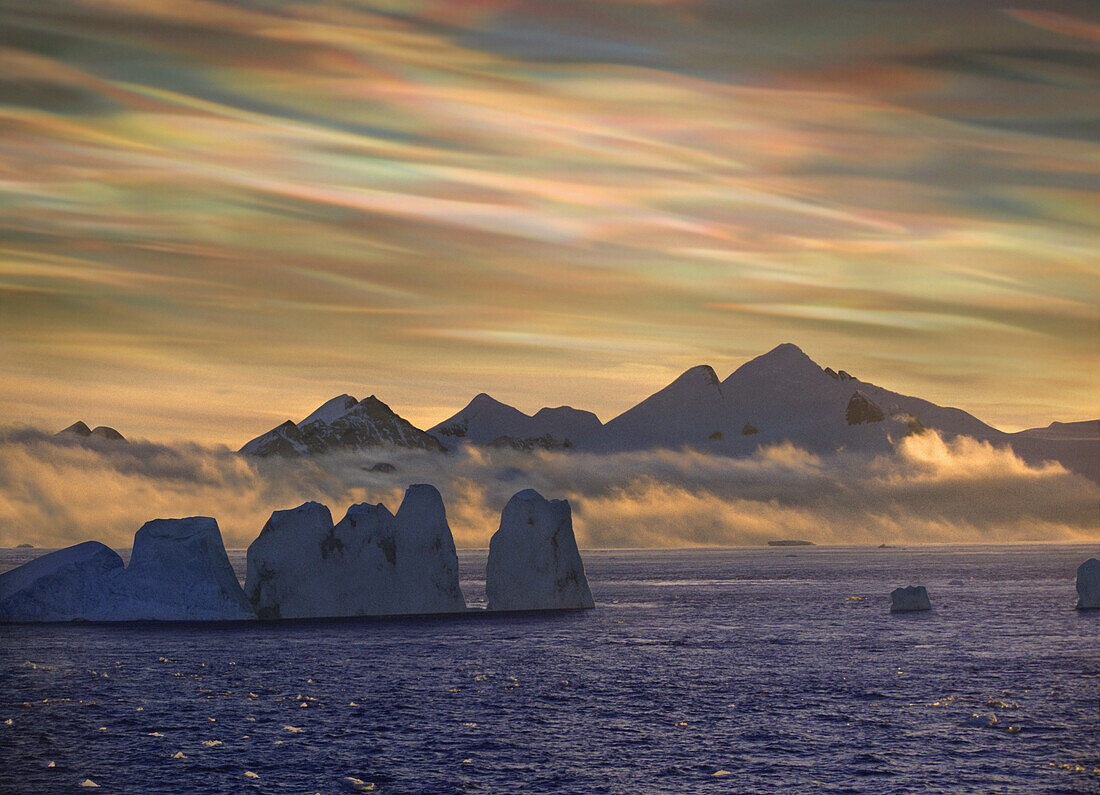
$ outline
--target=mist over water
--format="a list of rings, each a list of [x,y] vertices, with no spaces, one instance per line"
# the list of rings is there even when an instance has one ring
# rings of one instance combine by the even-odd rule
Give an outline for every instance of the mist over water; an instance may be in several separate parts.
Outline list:
[[[588,548],[759,545],[773,539],[800,538],[826,544],[963,543],[1096,540],[1098,536],[1095,513],[1100,486],[1053,463],[1030,466],[1009,451],[963,437],[947,442],[932,432],[903,439],[893,453],[815,455],[787,444],[763,448],[749,458],[729,458],[688,451],[659,451],[605,455],[467,448],[445,455],[384,448],[298,460],[250,459],[224,448],[132,442],[128,444],[64,440],[28,429],[0,433],[0,546],[60,547],[94,538],[117,548],[130,547],[135,530],[149,519],[201,515],[217,518],[227,547],[244,549],[256,536],[271,513],[312,499],[328,504],[337,520],[351,503],[383,502],[394,511],[407,485],[428,482],[441,490],[454,537],[459,547],[486,547],[508,498],[524,488],[535,488],[548,498],[569,498],[578,542]],[[395,465],[394,473],[369,472],[380,460]]]

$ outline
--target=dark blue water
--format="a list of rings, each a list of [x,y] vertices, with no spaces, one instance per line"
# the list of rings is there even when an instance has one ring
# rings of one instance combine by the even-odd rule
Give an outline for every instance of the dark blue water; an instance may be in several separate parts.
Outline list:
[[[134,792],[341,792],[359,786],[392,793],[855,792],[1100,792],[1100,614],[1074,611],[1073,573],[1078,563],[1100,551],[1094,546],[867,549],[819,548],[584,553],[598,610],[566,614],[248,626],[0,626],[0,788],[18,793],[68,789],[88,777],[106,790]],[[909,582],[927,585],[935,608],[930,614],[889,615],[888,591]],[[462,552],[463,587],[471,604],[483,599],[484,552]],[[994,726],[965,725],[974,713],[998,717]]]

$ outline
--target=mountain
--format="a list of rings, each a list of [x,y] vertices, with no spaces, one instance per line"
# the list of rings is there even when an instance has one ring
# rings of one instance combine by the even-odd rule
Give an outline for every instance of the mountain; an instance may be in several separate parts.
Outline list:
[[[487,394],[481,393],[476,396],[460,411],[448,419],[428,430],[428,432],[449,446],[456,440],[463,440],[475,444],[488,444],[502,436],[517,438],[525,435],[532,418],[519,410],[498,401]]]
[[[729,406],[722,386],[714,370],[708,365],[700,365],[687,370],[667,386],[607,423],[596,439],[577,442],[578,446],[588,446],[607,451],[656,448],[676,448],[687,446],[706,448],[724,440],[731,432]]]
[[[1089,420],[1091,421],[1068,422],[1053,422],[1043,428],[1029,429],[1013,434],[1018,437],[1051,440],[1100,441],[1100,420]]]
[[[414,426],[391,410],[388,406],[373,395],[359,402],[349,395],[342,395],[328,401],[299,423],[288,420],[244,445],[239,451],[243,454],[261,457],[277,456],[286,457],[306,456],[346,450],[357,450],[383,445],[439,451],[443,449],[437,439]]]
[[[758,445],[789,441],[814,452],[848,449],[886,450],[909,432],[930,428],[949,438],[964,434],[988,441],[1004,435],[962,410],[943,407],[881,388],[841,370],[820,367],[795,345],[786,343],[742,365],[722,382],[734,427],[752,426],[758,432],[731,445],[731,452],[748,453]]]
[[[90,429],[87,424],[82,421],[78,421],[59,432],[55,436],[72,436],[86,438],[90,438],[94,437],[111,441],[126,441],[124,436],[116,430],[107,426],[99,426],[94,429]]]
[[[1069,469],[1100,483],[1100,420],[1074,422],[1053,422],[1045,428],[1028,429],[1009,435],[1009,442],[1016,453],[1031,463],[1047,460],[1056,460]]]
[[[845,449],[885,451],[908,433],[932,427],[948,438],[963,434],[986,440],[1005,440],[1006,435],[959,409],[947,408],[878,387],[841,370],[820,367],[794,344],[786,343],[744,364],[722,381],[708,364],[690,368],[668,385],[603,425],[594,414],[569,408],[544,409],[531,417],[482,393],[462,410],[429,431],[447,445],[459,440],[475,444],[531,449],[567,446],[582,451],[613,452],[659,448],[676,449],[687,447],[729,455],[748,455],[761,445],[789,442],[817,453]]]
[[[510,446],[521,449],[573,447],[573,439],[588,439],[599,433],[601,423],[594,413],[565,406],[540,409],[534,416],[530,416],[483,393],[476,396],[465,408],[427,431],[449,447],[462,442],[480,445]]]
[[[373,396],[359,403],[349,394],[331,399],[299,423],[288,421],[240,448],[244,454],[298,456],[384,444],[438,450],[469,444],[521,450],[571,450],[597,452],[690,448],[730,456],[750,455],[760,446],[788,442],[819,455],[841,450],[881,453],[890,451],[906,435],[932,429],[947,439],[963,435],[1012,449],[1029,464],[1053,460],[1100,483],[1100,422],[1054,423],[1047,427],[1009,434],[992,427],[967,412],[887,390],[840,369],[819,366],[794,344],[786,343],[741,365],[723,381],[708,364],[692,367],[658,391],[604,424],[595,414],[567,406],[541,409],[532,416],[481,393],[459,412],[425,432],[410,425]]]

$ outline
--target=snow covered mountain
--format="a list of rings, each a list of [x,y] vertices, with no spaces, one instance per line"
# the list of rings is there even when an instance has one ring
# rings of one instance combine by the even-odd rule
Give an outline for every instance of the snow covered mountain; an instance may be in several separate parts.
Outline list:
[[[751,452],[757,445],[789,441],[815,452],[826,452],[842,448],[884,450],[911,431],[930,427],[948,438],[963,434],[988,441],[1005,435],[962,410],[942,407],[926,401],[884,389],[845,372],[820,367],[795,345],[787,343],[741,366],[722,382],[732,427],[743,429],[751,427],[756,433],[734,435],[727,443],[730,452]]]
[[[532,450],[566,449],[595,452],[690,448],[731,456],[749,455],[760,446],[788,442],[818,454],[840,450],[886,452],[908,434],[932,428],[947,439],[964,435],[1003,446],[1009,445],[1030,464],[1052,459],[1100,483],[1100,423],[1053,423],[1050,427],[1010,434],[997,430],[964,411],[895,392],[864,381],[842,369],[822,368],[794,344],[785,343],[745,363],[722,381],[709,365],[695,366],[652,395],[604,424],[593,413],[568,407],[544,408],[530,415],[481,393],[459,412],[425,432],[414,427],[373,396],[359,403],[348,394],[331,399],[299,423],[288,421],[245,445],[240,452],[253,455],[304,455],[385,444],[434,450],[454,449],[465,444]]]
[[[746,363],[721,382],[712,367],[702,364],[686,371],[668,385],[603,425],[593,414],[572,409],[544,409],[531,417],[482,393],[464,409],[429,431],[449,447],[458,442],[501,445],[501,439],[535,441],[544,434],[570,442],[570,447],[584,451],[611,452],[659,448],[674,449],[689,447],[723,454],[746,455],[762,445],[788,441],[815,452],[845,449],[886,450],[909,432],[931,427],[948,437],[964,434],[982,439],[1006,439],[1006,435],[959,409],[947,408],[875,386],[844,372],[820,367],[795,345],[786,343]],[[555,422],[539,423],[539,419],[554,412]],[[529,444],[522,449],[546,445]]]
[[[362,449],[380,445],[387,445],[438,451],[443,449],[437,439],[414,426],[391,410],[388,406],[373,395],[359,402],[349,395],[341,395],[327,402],[299,423],[289,420],[245,444],[238,452],[259,457],[275,456],[294,457],[346,450]]]
[[[575,440],[587,440],[598,434],[602,426],[595,414],[566,406],[540,409],[535,415],[530,416],[483,393],[476,396],[464,409],[427,431],[448,447],[465,442],[481,445],[509,446],[519,449],[549,449],[574,447]]]
[[[730,434],[729,405],[722,386],[714,370],[707,364],[688,369],[670,384],[608,422],[596,438],[579,441],[578,446],[605,451],[655,448],[708,447]]]

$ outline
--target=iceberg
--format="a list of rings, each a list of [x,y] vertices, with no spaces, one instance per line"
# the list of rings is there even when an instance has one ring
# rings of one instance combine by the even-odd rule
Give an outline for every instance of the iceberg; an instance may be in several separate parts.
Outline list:
[[[430,485],[410,485],[395,516],[383,505],[360,504],[351,506],[343,519],[334,526],[328,507],[315,502],[273,514],[257,538],[248,549],[245,593],[261,619],[278,619],[461,612],[467,608],[459,585],[457,554],[440,493]]]
[[[534,490],[528,489],[514,495],[503,510],[500,527],[491,539],[486,576],[486,587],[489,610],[517,610],[592,609],[594,604],[572,528],[570,505],[567,500],[547,500]]]
[[[112,583],[112,594],[100,619],[115,621],[147,620],[168,621],[229,621],[254,619],[255,615],[237,580],[227,556],[217,522],[211,517],[189,517],[180,519],[158,519],[147,522],[136,534],[130,561],[123,574]]]
[[[891,592],[891,612],[910,612],[931,610],[931,605],[925,586],[908,586],[904,588],[898,588]]]
[[[1091,557],[1078,567],[1076,575],[1076,589],[1078,596],[1076,608],[1080,610],[1093,609],[1100,609],[1100,560]]]
[[[441,496],[436,487],[425,484],[417,484],[409,487],[395,516],[397,526],[396,543],[396,563],[406,609],[402,612],[421,613],[461,612],[467,608],[459,585],[458,557]]]
[[[336,548],[333,522],[329,508],[317,502],[307,502],[293,509],[275,511],[247,550],[245,594],[260,619],[307,618],[330,615],[328,608],[329,597],[325,561],[330,551]]]
[[[90,619],[102,612],[110,582],[123,572],[123,562],[115,551],[97,541],[89,541],[44,555],[0,575],[0,622],[58,622]]]
[[[224,548],[217,522],[208,516],[179,519],[159,519],[148,522],[136,533],[129,565],[125,567],[117,553],[99,542],[89,541],[40,557],[0,576],[0,621],[15,622],[60,621],[125,621],[148,620],[171,621],[211,621],[255,619],[255,615],[235,577]]]

